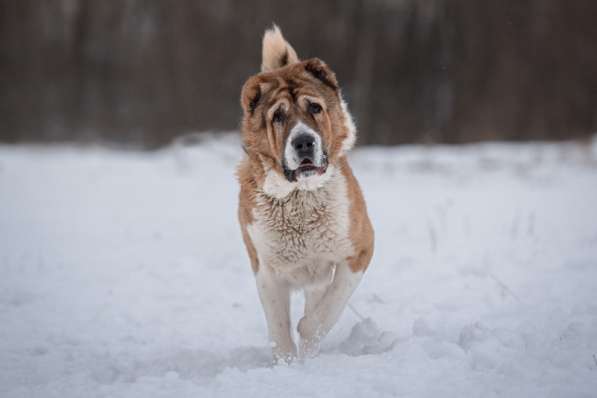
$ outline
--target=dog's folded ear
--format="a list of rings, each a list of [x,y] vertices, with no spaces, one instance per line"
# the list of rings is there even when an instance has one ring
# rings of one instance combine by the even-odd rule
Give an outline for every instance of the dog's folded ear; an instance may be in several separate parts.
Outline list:
[[[260,86],[258,77],[254,76],[246,81],[241,91],[241,105],[243,109],[246,113],[253,114],[261,98],[262,94]]]
[[[311,58],[305,62],[305,69],[310,75],[318,80],[330,88],[334,90],[338,90],[339,86],[334,72],[328,67],[326,63],[321,60],[317,58]]]
[[[272,87],[272,83],[263,79],[260,75],[256,75],[249,78],[245,83],[241,91],[241,106],[246,113],[253,115],[256,109],[263,101],[263,97]]]
[[[290,44],[285,40],[279,28],[275,25],[266,31],[263,38],[262,61],[261,72],[268,72],[287,65],[299,62],[297,54]]]

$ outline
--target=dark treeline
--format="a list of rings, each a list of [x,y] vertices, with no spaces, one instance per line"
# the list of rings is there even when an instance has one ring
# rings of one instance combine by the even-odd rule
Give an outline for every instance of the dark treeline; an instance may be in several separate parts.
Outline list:
[[[240,113],[238,97],[242,82],[259,68],[262,31],[275,20],[302,58],[320,56],[335,70],[358,123],[361,144],[393,144],[409,142],[464,142],[489,139],[559,139],[583,136],[597,132],[597,0],[380,0],[292,1],[270,0],[241,1],[155,0],[0,0],[0,141],[107,141],[155,147],[170,142],[173,137],[191,131],[237,129]]]

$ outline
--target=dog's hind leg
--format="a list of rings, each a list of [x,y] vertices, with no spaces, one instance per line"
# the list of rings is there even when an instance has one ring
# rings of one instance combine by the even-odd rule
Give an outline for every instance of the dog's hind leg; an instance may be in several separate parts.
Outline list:
[[[292,339],[291,333],[290,308],[290,287],[288,283],[275,277],[266,267],[262,267],[258,272],[256,276],[256,280],[260,299],[264,310],[269,332],[269,338],[273,345],[272,350],[275,363],[290,363],[296,356],[296,347]]]
[[[337,321],[342,313],[350,297],[358,285],[362,278],[363,272],[353,272],[347,264],[338,264],[333,282],[327,287],[316,305],[308,307],[304,317],[300,320],[297,328],[301,338],[301,355],[312,356],[317,354],[319,343],[324,336],[328,333]],[[307,304],[310,298],[307,295]]]

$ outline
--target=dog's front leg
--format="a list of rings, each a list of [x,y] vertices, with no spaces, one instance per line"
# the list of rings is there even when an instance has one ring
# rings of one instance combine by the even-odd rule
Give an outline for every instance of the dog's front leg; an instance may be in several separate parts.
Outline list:
[[[273,345],[272,350],[275,363],[290,363],[296,356],[296,347],[292,339],[290,324],[290,287],[288,283],[278,278],[269,270],[264,266],[257,272],[256,279],[260,299],[263,307],[268,327],[270,340]]]
[[[363,272],[352,272],[347,263],[342,263],[337,266],[336,272],[333,280],[321,297],[316,297],[318,303],[310,308],[306,308],[305,316],[300,320],[297,328],[301,338],[301,355],[306,356],[313,356],[317,354],[319,350],[319,344],[321,340],[331,329],[337,321],[342,313],[350,297],[361,280]]]
[[[304,312],[305,316],[314,313],[325,294],[327,290],[327,286],[316,286],[314,287],[309,287],[304,290],[305,298],[305,303]],[[314,357],[319,351],[319,340],[312,337],[306,338],[301,335],[299,350],[299,354],[302,358],[309,357]]]

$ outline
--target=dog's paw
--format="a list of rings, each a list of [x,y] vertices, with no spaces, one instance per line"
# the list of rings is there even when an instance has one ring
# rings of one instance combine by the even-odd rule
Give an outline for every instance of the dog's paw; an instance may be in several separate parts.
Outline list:
[[[299,349],[299,358],[303,359],[308,358],[314,358],[319,354],[320,350],[320,339],[316,338],[309,339],[305,339],[301,338]]]
[[[312,314],[308,316],[306,314],[298,323],[297,327],[300,337],[299,353],[302,359],[316,356],[319,352],[320,348],[320,343],[325,333],[323,333],[321,321]]]
[[[274,366],[283,365],[290,365],[297,357],[296,353],[291,352],[288,352],[284,353],[274,353],[273,356],[273,364]]]
[[[314,357],[319,353],[321,340],[320,335],[318,332],[321,324],[317,319],[313,317],[304,316],[299,322],[297,328],[300,336],[299,353],[300,358],[310,358]]]
[[[288,365],[294,361],[297,357],[297,351],[296,347],[294,343],[290,344],[283,345],[277,345],[274,343],[272,348],[273,362],[274,365]]]
[[[319,328],[321,324],[321,322],[313,316],[309,316],[305,315],[305,316],[301,318],[297,326],[297,330],[301,338],[307,340],[313,339],[317,334]]]

